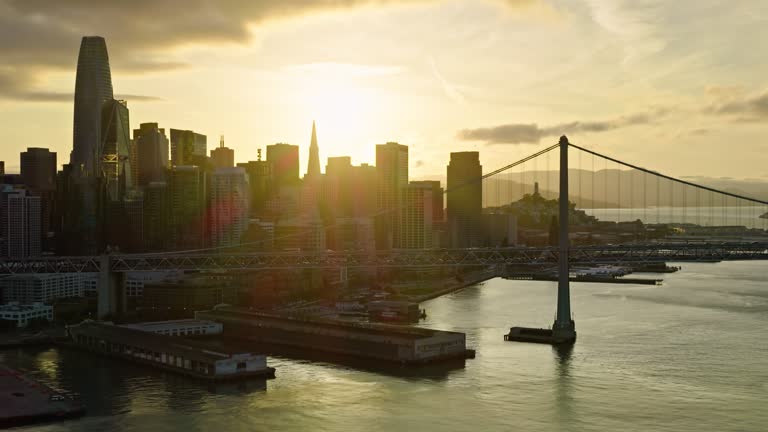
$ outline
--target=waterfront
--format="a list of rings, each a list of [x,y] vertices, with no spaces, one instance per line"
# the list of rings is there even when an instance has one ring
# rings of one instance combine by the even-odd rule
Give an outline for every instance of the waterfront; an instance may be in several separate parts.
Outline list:
[[[2,358],[9,366],[41,371],[31,376],[55,387],[79,393],[88,411],[84,419],[28,428],[42,431],[159,430],[308,430],[321,431],[354,430],[384,431],[397,430],[580,430],[759,431],[768,423],[764,398],[768,391],[768,372],[764,334],[768,319],[768,279],[765,262],[731,262],[714,264],[681,264],[683,271],[665,275],[663,286],[644,286],[573,283],[573,305],[579,338],[571,355],[562,357],[549,346],[503,342],[503,336],[511,325],[546,326],[553,320],[555,287],[553,282],[493,280],[421,304],[430,312],[422,326],[467,333],[467,347],[477,349],[477,358],[454,370],[430,369],[420,375],[399,370],[370,371],[352,367],[271,357],[268,362],[277,369],[277,380],[211,385],[80,352],[51,349],[28,348],[2,351]]]

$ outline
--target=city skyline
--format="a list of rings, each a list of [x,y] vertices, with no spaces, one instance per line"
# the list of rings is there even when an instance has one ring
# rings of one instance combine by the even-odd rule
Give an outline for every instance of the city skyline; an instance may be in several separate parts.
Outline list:
[[[70,25],[68,30],[53,26],[24,48],[0,46],[9,63],[0,76],[0,112],[8,121],[0,126],[10,141],[1,156],[8,172],[18,172],[17,155],[28,147],[43,147],[59,153],[59,164],[66,163],[71,149],[74,72],[80,35],[99,34],[107,39],[116,98],[125,98],[131,111],[131,128],[154,121],[167,128],[191,129],[213,138],[223,133],[238,162],[256,159],[256,150],[280,141],[300,145],[301,174],[307,167],[309,124],[318,120],[321,167],[328,156],[351,155],[354,164],[373,163],[375,144],[392,141],[410,146],[412,178],[437,177],[447,163],[449,152],[480,151],[482,164],[492,170],[497,158],[516,159],[565,133],[575,142],[680,176],[707,173],[713,176],[766,179],[758,157],[760,135],[764,132],[760,72],[765,67],[749,50],[731,50],[764,31],[764,6],[755,1],[751,7],[731,11],[724,2],[666,5],[643,8],[625,2],[610,6],[598,2],[488,1],[480,2],[421,1],[341,7],[335,2],[312,4],[300,2],[290,9],[254,5],[222,14],[220,23],[209,23],[193,14],[179,21],[198,19],[207,30],[196,36],[155,30],[134,41],[138,12],[89,6],[80,19],[53,4],[0,2],[13,28],[21,23],[37,29],[36,15]],[[153,13],[166,11],[173,3],[158,2]],[[707,28],[720,28],[716,41],[707,36]],[[741,150],[722,155],[723,143]],[[154,45],[144,53],[137,49],[149,42],[153,38]],[[436,36],[445,28],[453,29],[449,36]],[[681,20],[683,10],[696,19]],[[697,162],[686,162],[695,151]],[[387,33],[395,22],[399,31]]]

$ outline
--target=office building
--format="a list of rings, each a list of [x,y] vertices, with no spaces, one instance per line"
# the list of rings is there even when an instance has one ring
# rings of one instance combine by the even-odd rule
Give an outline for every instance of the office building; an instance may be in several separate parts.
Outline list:
[[[0,161],[0,176],[4,176],[5,174],[5,163],[4,161]]]
[[[138,170],[138,185],[143,187],[152,182],[160,182],[165,180],[165,172],[169,165],[168,149],[169,143],[163,128],[158,128],[158,123],[142,123],[139,128],[134,130],[134,145],[136,146]]]
[[[141,303],[143,308],[167,311],[185,311],[191,315],[195,311],[210,309],[219,304],[234,304],[237,300],[237,285],[229,283],[201,278],[177,280],[152,283],[146,283],[143,290],[143,299]]]
[[[205,166],[205,161],[207,158],[207,136],[188,130],[170,129],[171,161],[172,165],[190,165]]]
[[[245,169],[249,181],[250,195],[250,201],[251,215],[256,216],[260,215],[265,211],[265,206],[270,194],[270,180],[271,176],[268,162],[261,160],[261,151],[259,148],[258,153],[258,160],[244,163],[238,163],[237,166]]]
[[[4,305],[0,305],[0,320],[3,320],[15,322],[17,328],[22,328],[27,326],[32,320],[40,320],[53,321],[53,307],[39,302],[31,304],[27,304],[23,305],[17,302],[12,302]]]
[[[375,166],[364,163],[358,166],[352,166],[350,186],[350,199],[352,203],[352,212],[355,217],[371,217],[377,212],[377,171]]]
[[[241,239],[248,227],[250,189],[245,169],[238,167],[216,169],[213,174],[211,184],[211,201],[210,205],[211,225],[210,234],[213,247],[237,246],[241,243]]]
[[[170,223],[170,216],[171,212],[170,203],[170,194],[168,184],[164,182],[152,182],[144,188],[143,195],[143,221],[142,225],[143,237],[143,249],[146,251],[163,251],[170,247],[171,242]]]
[[[402,204],[400,208],[399,233],[400,237],[398,243],[398,247],[403,248],[418,249],[431,248],[433,244],[433,225],[434,221],[433,216],[433,185],[428,182],[412,182],[402,189]]]
[[[450,160],[447,170],[447,187],[446,191],[447,205],[446,209],[450,243],[451,247],[464,248],[482,246],[482,222],[481,218],[482,210],[482,167],[479,161],[479,152],[453,152],[450,156]]]
[[[204,246],[206,240],[205,213],[207,201],[206,197],[207,191],[206,176],[198,166],[174,166],[170,172],[170,205],[169,214],[170,248],[177,250],[197,249]]]
[[[101,159],[100,149],[102,125],[102,109],[105,103],[113,98],[113,92],[110,67],[105,39],[97,36],[87,36],[82,38],[78,59],[75,88],[74,103],[73,149],[70,158],[70,164],[75,175],[99,177],[99,167]]]
[[[376,145],[377,200],[376,236],[377,248],[382,249],[398,246],[397,242],[400,238],[398,224],[399,210],[402,200],[402,191],[408,184],[408,147],[394,142]]]
[[[46,148],[26,148],[28,149],[20,154],[21,174],[22,181],[29,189],[43,191],[48,191],[56,189],[57,157],[57,152],[51,152]]]
[[[484,245],[492,247],[503,247],[516,245],[518,241],[517,226],[517,216],[505,213],[490,213],[482,215],[483,225],[485,236]]]
[[[83,273],[40,273],[36,274],[16,274],[0,280],[0,290],[3,302],[18,302],[22,304],[28,304],[37,302],[50,303],[55,299],[74,297],[82,297],[85,289],[86,280],[94,279],[92,275]]]
[[[317,139],[315,122],[313,120],[311,137],[307,170],[305,177],[311,179],[315,179],[320,177],[320,170],[319,149]]]
[[[211,151],[211,162],[214,169],[227,168],[231,168],[235,166],[234,161],[234,150],[229,148],[224,145],[224,138],[225,137],[221,136],[220,143],[219,147]]]
[[[37,196],[30,196],[25,190],[19,190],[14,193],[7,194],[5,198],[5,219],[7,223],[6,237],[7,247],[7,256],[14,258],[23,258],[40,256],[42,251],[41,216],[41,199]]]
[[[103,105],[102,114],[100,152],[102,156],[99,162],[100,166],[100,175],[103,179],[103,183],[107,193],[106,198],[113,202],[122,200],[127,190],[132,187],[133,183],[130,156],[130,151],[131,142],[130,137],[129,114],[126,101],[110,99]]]
[[[299,147],[294,145],[279,143],[267,146],[267,161],[270,167],[270,172],[272,176],[272,187],[278,191],[282,188],[296,186],[299,182]]]

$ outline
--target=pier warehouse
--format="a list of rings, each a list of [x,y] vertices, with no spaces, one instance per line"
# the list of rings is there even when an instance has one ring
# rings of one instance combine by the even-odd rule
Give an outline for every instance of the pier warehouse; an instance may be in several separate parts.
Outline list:
[[[297,348],[410,364],[418,364],[450,359],[473,357],[474,351],[466,349],[466,334],[421,328],[379,324],[368,324],[312,318],[301,318],[267,314],[222,305],[213,310],[196,312],[196,318],[221,322],[224,326],[224,335],[233,338],[268,344],[289,346]]]
[[[274,377],[274,369],[266,365],[266,356],[247,353],[232,353],[215,350],[194,341],[180,339],[136,329],[101,323],[87,321],[77,325],[68,327],[68,333],[74,345],[95,352],[129,360],[139,363],[195,377],[214,380],[258,376]]]

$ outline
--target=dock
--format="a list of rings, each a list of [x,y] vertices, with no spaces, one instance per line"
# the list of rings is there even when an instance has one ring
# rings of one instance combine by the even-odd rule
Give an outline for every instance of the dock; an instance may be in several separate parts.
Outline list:
[[[76,418],[84,415],[85,409],[81,404],[62,394],[28,377],[16,370],[0,365],[0,428],[5,428],[26,425],[39,422],[54,421]]]
[[[226,306],[207,311],[196,312],[196,318],[217,321],[224,325],[224,336],[241,341],[289,347],[312,352],[323,352],[382,361],[416,365],[457,359],[474,358],[475,351],[466,348],[466,337],[463,333],[428,329],[424,328],[373,323],[363,323],[326,319],[268,314]]]

